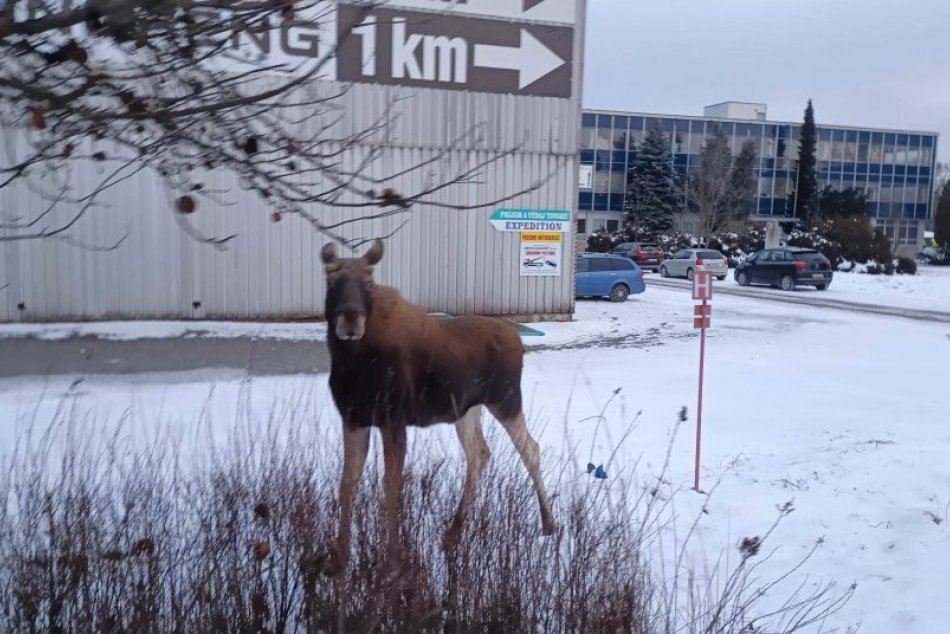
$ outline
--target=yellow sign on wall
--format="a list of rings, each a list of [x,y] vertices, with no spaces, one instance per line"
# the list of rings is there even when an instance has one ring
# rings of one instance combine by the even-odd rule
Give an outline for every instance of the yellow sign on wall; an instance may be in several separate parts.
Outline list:
[[[563,256],[562,239],[563,234],[554,232],[521,232],[521,247],[520,270],[521,276],[527,277],[546,276],[560,276]]]
[[[549,232],[523,232],[521,235],[522,242],[546,242],[551,243],[560,242],[562,234]]]

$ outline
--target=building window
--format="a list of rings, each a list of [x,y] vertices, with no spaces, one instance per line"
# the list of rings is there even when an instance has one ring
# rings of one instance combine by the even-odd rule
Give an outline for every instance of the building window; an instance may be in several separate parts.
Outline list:
[[[880,220],[876,224],[882,231],[894,247],[907,246],[911,246],[916,245],[919,233],[919,225],[917,221],[913,220]]]
[[[915,166],[919,164],[921,156],[920,145],[920,137],[915,135],[910,137],[910,141],[907,156],[907,164]]]
[[[883,147],[883,138],[881,134],[874,134],[870,146],[870,153],[869,162],[871,163],[878,164],[882,162],[884,150]]]
[[[610,172],[606,170],[595,170],[594,175],[594,193],[599,194],[609,193],[610,177]]]
[[[688,154],[698,155],[701,151],[705,142],[705,123],[700,121],[692,121],[689,137],[688,150]]]
[[[917,244],[919,226],[917,222],[908,222],[907,227],[907,234],[906,238],[909,244]]]
[[[586,227],[586,219],[582,218],[578,218],[576,221],[576,231],[578,235],[586,235],[587,232]]]
[[[688,137],[688,133],[679,133],[679,132],[674,135],[674,138],[672,150],[674,154],[687,154],[687,145],[686,140]]]
[[[840,131],[833,131],[831,155],[831,161],[840,162],[844,160],[844,132],[839,130]]]
[[[885,137],[883,162],[886,164],[894,164],[897,158],[896,153],[897,149],[896,144],[896,136],[893,134],[886,134]]]
[[[615,169],[610,173],[608,193],[619,194],[625,193],[627,180],[626,173],[622,170]]]
[[[636,150],[642,143],[644,136],[644,120],[640,117],[631,117],[629,123],[628,146],[629,150]]]
[[[615,219],[608,219],[606,222],[606,228],[609,233],[613,233],[619,231],[619,220]]]
[[[785,198],[787,195],[787,181],[785,177],[776,177],[774,184],[775,184],[774,189],[773,198]]]
[[[594,149],[595,128],[584,126],[581,131],[581,137],[580,141],[581,149]]]
[[[597,131],[596,144],[595,149],[604,150],[613,149],[613,129],[610,127],[604,127],[599,124]],[[599,117],[601,123],[603,123],[604,117]]]

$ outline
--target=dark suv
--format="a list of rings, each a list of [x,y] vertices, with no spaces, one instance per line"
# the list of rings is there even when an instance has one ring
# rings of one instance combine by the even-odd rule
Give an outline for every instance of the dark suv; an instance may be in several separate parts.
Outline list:
[[[614,254],[623,256],[633,260],[643,269],[647,270],[658,271],[661,263],[666,256],[663,250],[659,245],[651,243],[635,242],[621,243],[610,252]]]
[[[761,284],[781,287],[784,291],[792,291],[798,286],[813,286],[820,290],[826,290],[832,281],[833,273],[830,261],[818,251],[811,249],[789,247],[762,250],[751,256],[737,266],[734,274],[736,282],[740,285]]]

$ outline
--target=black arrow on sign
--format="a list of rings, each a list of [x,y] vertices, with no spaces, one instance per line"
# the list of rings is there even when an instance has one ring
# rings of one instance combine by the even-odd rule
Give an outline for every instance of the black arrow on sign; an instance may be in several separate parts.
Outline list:
[[[525,12],[540,4],[546,0],[523,0],[523,12]]]

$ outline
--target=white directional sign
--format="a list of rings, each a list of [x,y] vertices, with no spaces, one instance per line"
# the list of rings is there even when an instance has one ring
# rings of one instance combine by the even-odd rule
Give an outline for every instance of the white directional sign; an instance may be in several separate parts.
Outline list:
[[[544,22],[572,25],[576,23],[577,0],[389,0],[384,7],[402,7],[425,10],[433,10],[449,14],[455,13],[486,17],[498,17],[516,20]]]
[[[572,214],[570,210],[516,209],[497,209],[491,215],[489,221],[496,230],[501,231],[525,233],[523,232],[569,233],[572,225]]]
[[[388,3],[369,11],[358,5],[339,4],[337,18],[338,47],[336,61],[337,78],[342,81],[412,86],[456,90],[570,98],[573,84],[574,29],[570,27],[520,21],[489,19],[454,13],[452,9],[429,11],[404,10]],[[469,0],[464,3],[447,3],[442,0],[412,0],[412,6],[484,8],[494,4],[487,0]],[[573,5],[573,0],[547,0],[534,4],[520,0],[508,0],[507,7],[531,5],[530,10],[540,9],[551,1],[551,7]]]
[[[518,88],[522,90],[565,64],[564,60],[554,53],[527,30],[522,28],[520,32],[521,39],[519,47],[498,46],[483,44],[476,44],[474,48],[474,65],[485,68],[506,69],[518,71],[519,83]]]

